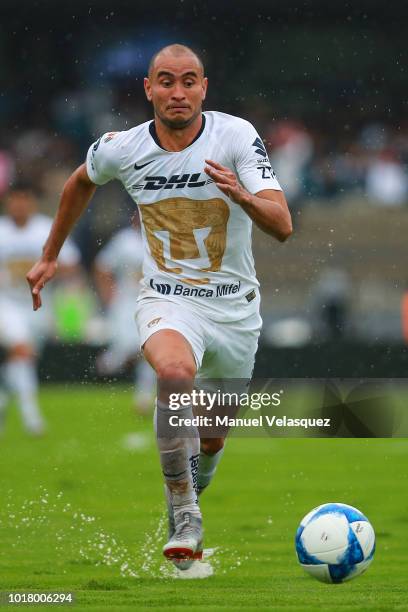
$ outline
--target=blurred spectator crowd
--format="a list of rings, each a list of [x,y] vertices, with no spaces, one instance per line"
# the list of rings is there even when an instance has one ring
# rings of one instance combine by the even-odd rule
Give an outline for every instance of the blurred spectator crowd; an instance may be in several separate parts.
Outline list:
[[[408,202],[408,122],[402,127],[389,126],[379,123],[369,123],[356,132],[336,141],[331,139],[330,134],[322,134],[294,120],[279,121],[268,130],[266,135],[272,164],[287,194],[288,200],[295,208],[305,206],[310,200],[322,199],[340,202],[345,195],[353,193],[361,196],[371,204],[382,206],[405,206]]]

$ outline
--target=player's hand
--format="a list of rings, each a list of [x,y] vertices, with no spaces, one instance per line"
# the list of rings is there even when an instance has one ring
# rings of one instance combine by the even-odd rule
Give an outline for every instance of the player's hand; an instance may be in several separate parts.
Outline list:
[[[237,204],[243,204],[247,201],[249,194],[242,186],[239,182],[235,174],[229,168],[225,167],[218,163],[208,159],[205,160],[207,165],[204,170],[214,181],[217,187]]]
[[[26,276],[27,281],[30,287],[33,304],[33,310],[36,311],[41,307],[42,303],[40,292],[44,288],[45,284],[51,280],[55,274],[57,269],[57,261],[55,260],[47,261],[40,259],[31,269]]]

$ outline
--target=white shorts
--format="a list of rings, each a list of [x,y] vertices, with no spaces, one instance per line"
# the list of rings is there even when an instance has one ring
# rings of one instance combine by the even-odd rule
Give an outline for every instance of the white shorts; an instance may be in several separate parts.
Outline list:
[[[185,337],[192,347],[198,370],[197,375],[198,379],[251,379],[262,321],[258,310],[241,320],[221,323],[212,321],[206,316],[193,307],[177,304],[162,297],[156,298],[142,298],[138,303],[135,316],[140,338],[141,348],[149,337],[160,330],[171,329],[179,332]]]
[[[24,344],[32,346],[36,348],[40,348],[50,334],[51,322],[50,314],[48,309],[45,305],[39,310],[34,312],[31,305],[4,297],[0,298],[0,345],[10,348],[19,344]]]

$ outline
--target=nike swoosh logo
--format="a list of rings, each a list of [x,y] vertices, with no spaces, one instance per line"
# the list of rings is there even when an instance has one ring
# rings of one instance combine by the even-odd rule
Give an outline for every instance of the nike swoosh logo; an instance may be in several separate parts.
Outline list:
[[[141,165],[137,165],[135,162],[134,167],[135,170],[139,170],[150,164],[156,160],[151,160],[146,163]]]

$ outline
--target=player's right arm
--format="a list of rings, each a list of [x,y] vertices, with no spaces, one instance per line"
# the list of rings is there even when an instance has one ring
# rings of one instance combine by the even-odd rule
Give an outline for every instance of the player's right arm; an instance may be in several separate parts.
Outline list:
[[[57,257],[69,233],[87,206],[96,189],[96,184],[90,180],[85,164],[82,164],[70,177],[65,184],[58,209],[49,236],[44,246],[42,256],[31,269],[26,277],[30,287],[33,303],[33,309],[36,310],[41,307],[41,291],[44,287],[55,275],[57,268]]]
[[[42,256],[29,272],[26,277],[31,289],[34,311],[41,307],[41,298],[40,293],[44,286],[54,277],[57,267],[57,257],[69,233],[87,206],[98,185],[102,185],[117,177],[121,157],[120,148],[116,146],[119,139],[115,139],[117,133],[110,132],[104,135],[91,145],[88,151],[86,162],[79,167],[71,176],[65,184],[57,213],[48,238],[44,246]]]

